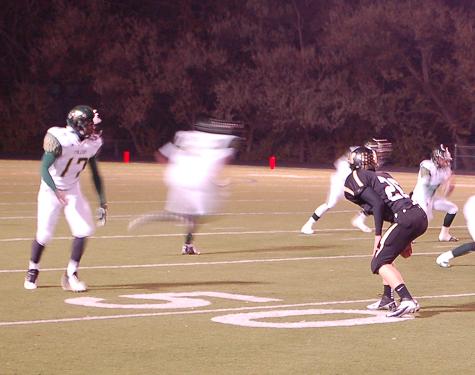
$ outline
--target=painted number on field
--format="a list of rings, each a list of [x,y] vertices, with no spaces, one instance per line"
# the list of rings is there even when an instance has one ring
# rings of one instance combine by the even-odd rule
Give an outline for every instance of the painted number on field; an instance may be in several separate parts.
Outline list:
[[[255,297],[255,296],[236,294],[217,292],[203,292],[197,291],[197,292],[140,294],[122,295],[118,297],[142,300],[153,300],[166,301],[163,303],[139,303],[135,304],[127,303],[123,304],[119,303],[105,303],[103,298],[88,297],[66,298],[65,303],[90,307],[117,309],[183,309],[207,306],[212,303],[206,299],[197,297],[209,297],[248,302],[254,302],[261,303],[279,301],[279,299]]]
[[[332,309],[308,309],[306,310],[278,310],[224,315],[212,318],[212,321],[221,323],[248,327],[261,328],[310,328],[333,327],[342,327],[362,325],[400,322],[409,319],[413,317],[403,318],[387,318],[384,312],[380,311]],[[265,319],[271,319],[301,316],[330,315],[340,314],[363,315],[369,315],[369,317],[334,320],[319,320],[315,321],[311,320],[302,320],[294,322],[276,321],[262,321]]]
[[[286,309],[268,306],[266,311],[259,311],[243,313],[236,313],[213,317],[211,320],[218,323],[257,328],[284,328],[288,329],[301,328],[342,327],[375,324],[401,322],[414,317],[396,318],[387,318],[384,311],[378,311],[343,309]],[[281,301],[280,299],[268,298],[228,293],[203,291],[195,292],[138,294],[122,295],[118,297],[136,300],[162,301],[158,303],[107,303],[103,298],[87,297],[68,298],[64,301],[69,304],[91,307],[115,309],[189,309],[207,306],[212,303],[206,297],[246,302],[261,303]],[[332,320],[315,319],[315,316],[324,316],[332,314]],[[349,318],[335,319],[335,315],[349,315],[357,316]],[[310,317],[310,319],[299,319],[295,317]],[[211,312],[222,312],[224,309],[219,309]]]

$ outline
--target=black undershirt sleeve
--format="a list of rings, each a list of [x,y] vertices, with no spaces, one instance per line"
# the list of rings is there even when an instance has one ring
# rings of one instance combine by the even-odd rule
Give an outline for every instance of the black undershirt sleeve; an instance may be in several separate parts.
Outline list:
[[[372,208],[374,219],[375,235],[381,235],[384,217],[384,202],[378,194],[371,188],[367,187],[361,192],[360,198],[370,205]]]

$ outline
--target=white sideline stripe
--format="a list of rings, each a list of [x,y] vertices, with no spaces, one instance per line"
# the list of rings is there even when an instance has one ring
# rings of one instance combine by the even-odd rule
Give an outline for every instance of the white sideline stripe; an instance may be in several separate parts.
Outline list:
[[[350,255],[328,256],[305,257],[287,258],[250,259],[243,260],[225,261],[198,262],[176,263],[140,264],[142,265],[115,265],[93,266],[81,266],[81,270],[92,269],[118,269],[141,268],[171,267],[192,266],[222,265],[229,264],[240,264],[261,263],[284,262],[312,260],[352,259],[359,258],[371,258],[372,254],[366,254],[364,255]],[[440,255],[440,252],[426,252],[424,253],[413,253],[412,256]],[[0,270],[0,273],[14,273],[25,272],[25,269],[14,269],[8,270]],[[42,268],[40,272],[53,271],[60,271],[64,272],[64,268]]]
[[[194,236],[235,235],[249,235],[272,234],[296,233],[302,236],[309,237],[311,238],[311,235],[305,235],[301,234],[300,230],[276,230],[268,231],[262,230],[260,231],[237,231],[215,232],[203,232],[194,234]],[[152,234],[130,235],[116,235],[94,236],[88,237],[94,239],[120,239],[143,238],[178,237],[182,237],[184,233],[167,233],[163,234]],[[327,232],[350,232],[348,231],[360,232],[360,230],[356,228],[330,228],[326,229],[314,229],[315,233],[328,234]],[[32,241],[33,237],[20,237],[16,238],[8,238],[0,239],[0,242]],[[71,236],[61,236],[59,237],[53,237],[53,240],[71,240]],[[451,226],[451,228],[466,228],[466,226]],[[428,229],[441,228],[439,227],[428,227]],[[367,239],[365,236],[363,239]]]
[[[375,299],[363,299],[359,300],[334,301],[294,304],[289,304],[266,306],[243,307],[233,308],[211,309],[163,312],[130,314],[111,315],[99,316],[89,316],[73,318],[46,319],[40,320],[14,321],[0,322],[0,327],[10,326],[39,324],[52,323],[62,323],[84,321],[106,320],[130,318],[147,317],[163,316],[201,314],[217,313],[235,311],[242,311],[272,309],[280,309],[300,307],[333,305],[340,304],[366,303],[375,301]],[[421,299],[450,298],[470,297],[475,296],[475,293],[463,293],[463,294],[424,296],[417,296],[414,298]]]

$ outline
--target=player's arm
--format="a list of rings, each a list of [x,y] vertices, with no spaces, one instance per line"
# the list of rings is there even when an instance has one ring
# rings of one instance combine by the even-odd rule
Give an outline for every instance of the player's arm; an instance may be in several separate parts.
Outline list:
[[[374,219],[375,232],[374,247],[374,252],[379,248],[379,244],[381,239],[382,229],[384,218],[384,202],[378,194],[371,188],[366,187],[362,192],[359,197],[371,206]]]
[[[170,142],[164,145],[157,150],[154,154],[155,159],[158,163],[167,164],[171,156],[174,152],[176,152],[177,148],[174,143]]]
[[[97,164],[97,160],[95,156],[89,159],[89,164],[91,168],[94,185],[98,195],[100,203],[100,207],[97,211],[97,225],[102,226],[106,224],[107,216],[107,201],[105,195],[104,187],[101,176],[100,176]]]
[[[44,153],[41,160],[40,172],[42,180],[54,191],[58,199],[62,204],[66,203],[65,194],[58,189],[49,171],[49,169],[54,163],[56,159],[60,156],[62,152],[62,148],[60,142],[54,136],[49,133],[47,133],[44,139],[43,144]]]
[[[98,195],[100,203],[100,207],[107,208],[107,202],[106,198],[103,184],[102,179],[99,172],[96,157],[94,156],[89,159],[89,164],[91,168],[94,185]]]
[[[424,187],[428,187],[430,183],[430,179],[431,175],[430,170],[422,166],[421,165],[419,173],[420,179]]]

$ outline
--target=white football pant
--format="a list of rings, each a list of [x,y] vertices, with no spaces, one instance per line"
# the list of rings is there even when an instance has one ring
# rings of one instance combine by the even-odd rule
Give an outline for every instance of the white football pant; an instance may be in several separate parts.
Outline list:
[[[52,238],[60,213],[64,210],[64,214],[73,236],[81,238],[91,236],[94,232],[95,228],[91,210],[88,203],[82,194],[79,183],[76,184],[70,189],[65,192],[67,202],[66,206],[61,205],[54,192],[42,181],[38,195],[37,231],[36,236],[36,241],[42,245],[46,245]]]

